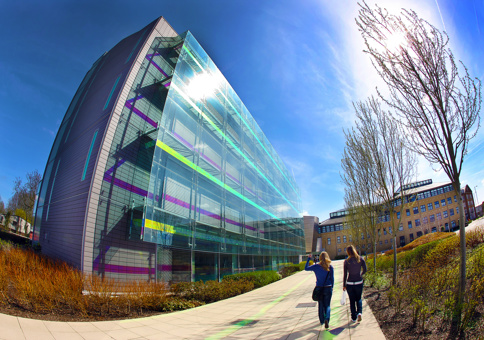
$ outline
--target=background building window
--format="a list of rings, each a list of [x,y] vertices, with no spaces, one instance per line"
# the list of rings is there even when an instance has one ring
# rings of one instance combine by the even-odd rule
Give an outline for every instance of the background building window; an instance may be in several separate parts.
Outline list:
[[[410,210],[408,209],[406,209],[406,215],[409,216],[410,216]]]
[[[424,218],[423,216],[422,222],[423,224],[427,224],[428,222],[428,218],[426,215]]]
[[[441,214],[442,213],[438,213],[436,214],[437,220],[441,220],[442,219]]]
[[[414,214],[418,214],[419,213],[418,208],[419,207],[413,207],[413,212]]]
[[[446,210],[444,211],[443,212],[443,217],[446,218],[448,217],[448,211]]]
[[[347,241],[347,239],[345,235],[343,237],[343,243],[346,243]]]
[[[432,213],[432,215],[430,215],[430,222],[434,222],[435,221],[435,217]]]
[[[421,205],[420,209],[422,213],[426,211],[426,209],[425,205]]]
[[[449,212],[450,216],[453,216],[454,214],[454,210],[452,207],[450,210],[449,208]]]
[[[433,207],[432,203],[428,203],[427,208],[428,206],[428,210],[432,210],[433,208]]]
[[[331,243],[331,238],[328,238],[327,240],[327,244],[330,245]]]
[[[415,225],[416,227],[420,226],[420,219],[416,219],[415,221]]]
[[[337,236],[337,242],[338,244],[341,243],[341,237],[339,236]]]
[[[401,214],[399,213],[401,212],[397,212],[397,219],[400,219]]]
[[[436,201],[434,202],[435,208],[439,208],[439,201]]]
[[[452,204],[452,198],[450,197],[447,198],[447,203],[448,205]]]
[[[446,203],[445,199],[442,199],[441,201],[441,205],[442,207],[446,205]]]
[[[402,231],[403,231],[403,224],[400,224],[399,226],[399,230]],[[409,228],[411,228],[410,225],[411,227],[411,222],[409,222]]]

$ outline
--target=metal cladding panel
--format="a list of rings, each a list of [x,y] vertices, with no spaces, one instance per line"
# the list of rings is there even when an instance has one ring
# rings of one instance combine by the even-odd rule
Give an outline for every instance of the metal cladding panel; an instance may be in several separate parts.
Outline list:
[[[122,206],[126,198],[121,194],[110,191],[103,193],[102,183],[108,169],[108,160],[116,158],[116,153],[111,154],[113,143],[121,143],[116,134],[119,124],[125,123],[128,117],[123,116],[122,112],[128,100],[128,96],[147,53],[154,39],[161,36],[175,37],[178,35],[163,18],[160,18],[142,30],[147,32],[138,43],[138,49],[132,52],[131,59],[134,60],[127,75],[123,79],[111,112],[108,125],[103,134],[102,147],[98,156],[95,173],[92,179],[92,183],[98,183],[102,186],[91,186],[90,198],[85,220],[82,263],[83,271],[89,273],[95,270],[103,270],[97,265],[100,255],[105,256],[105,247],[117,248],[116,254],[122,253],[124,248],[136,248],[140,251],[152,252],[156,249],[155,245],[148,245],[140,243],[137,247],[132,241],[128,244],[126,240],[126,230],[128,226],[127,215],[120,212],[119,221],[112,217],[117,215],[116,209],[126,212],[127,205]],[[109,211],[104,211],[99,204],[103,202],[110,205]],[[130,132],[128,127],[122,138],[139,131]],[[96,243],[96,237],[104,239]],[[94,255],[95,249],[98,254]],[[112,170],[116,171],[126,171],[124,170]],[[135,174],[130,174],[134,178]]]
[[[46,169],[42,185],[40,202],[36,220],[37,238],[42,247],[42,252],[50,256],[64,260],[78,268],[82,267],[82,247],[86,213],[92,182],[92,177],[103,142],[103,137],[111,119],[110,115],[119,92],[143,43],[155,25],[156,20],[140,31],[124,39],[94,63],[81,84],[65,116],[57,135]]]

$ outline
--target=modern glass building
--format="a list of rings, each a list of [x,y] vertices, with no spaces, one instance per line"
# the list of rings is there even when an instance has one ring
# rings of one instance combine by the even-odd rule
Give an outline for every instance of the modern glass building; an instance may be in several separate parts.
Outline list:
[[[34,240],[40,243],[43,254],[64,260],[88,273],[120,279],[141,279],[171,281],[190,281],[218,279],[225,275],[243,271],[276,269],[281,263],[298,262],[298,255],[305,253],[304,229],[302,224],[300,194],[294,179],[243,103],[210,58],[190,32],[178,35],[162,17],[140,31],[126,38],[96,61],[82,82],[62,122],[48,161],[39,195],[34,232]]]

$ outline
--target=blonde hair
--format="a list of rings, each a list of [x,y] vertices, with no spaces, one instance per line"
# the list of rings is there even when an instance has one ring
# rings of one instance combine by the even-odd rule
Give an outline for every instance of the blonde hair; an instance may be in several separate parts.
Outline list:
[[[320,261],[319,263],[323,268],[323,269],[327,271],[331,270],[329,268],[332,261],[331,260],[327,252],[324,251],[320,253],[320,258],[319,256]]]
[[[349,245],[346,249],[349,259],[350,258],[354,257],[357,261],[359,264],[360,260],[360,257],[354,245]]]

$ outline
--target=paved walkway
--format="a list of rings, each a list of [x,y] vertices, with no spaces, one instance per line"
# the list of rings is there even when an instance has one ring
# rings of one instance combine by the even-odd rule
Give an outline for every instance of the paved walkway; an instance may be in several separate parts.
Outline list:
[[[386,339],[365,300],[363,304],[363,319],[361,323],[351,324],[348,305],[341,306],[342,282],[343,261],[333,261],[336,281],[332,299],[330,329],[326,330],[319,324],[316,303],[311,300],[311,294],[316,281],[313,272],[301,272],[272,284],[236,297],[188,310],[144,318],[125,320],[93,322],[56,322],[27,319],[0,314],[0,339],[12,340],[23,339],[43,340],[44,339],[66,340],[89,339],[97,340],[108,339],[276,339],[280,340],[299,339],[362,339],[381,340]]]

